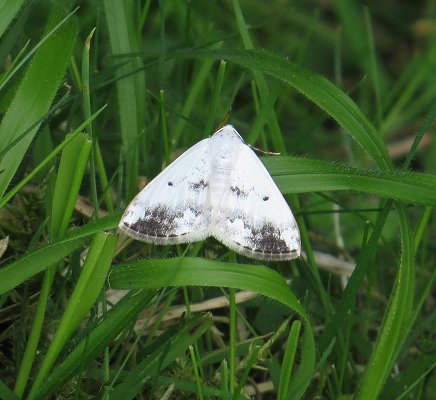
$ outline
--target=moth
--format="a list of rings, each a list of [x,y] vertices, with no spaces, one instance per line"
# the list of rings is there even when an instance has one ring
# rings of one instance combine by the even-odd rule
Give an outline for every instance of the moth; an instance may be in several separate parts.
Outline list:
[[[232,250],[250,258],[265,260],[289,260],[300,256],[301,246],[298,226],[290,208],[265,167],[253,151],[230,124],[215,132],[211,137],[198,142],[180,156],[139,192],[126,209],[119,223],[119,228],[128,235],[140,241],[162,245],[185,243],[199,241],[212,236]]]

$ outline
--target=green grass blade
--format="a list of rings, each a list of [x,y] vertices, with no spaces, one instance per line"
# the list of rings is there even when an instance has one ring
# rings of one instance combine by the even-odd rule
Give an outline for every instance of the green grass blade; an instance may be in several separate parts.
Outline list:
[[[47,269],[70,254],[86,242],[87,238],[85,237],[80,237],[68,240],[62,240],[62,241],[47,245],[23,257],[18,260],[7,265],[0,270],[0,294],[4,293],[12,289],[21,284],[36,274]]]
[[[285,280],[276,272],[266,267],[257,265],[244,265],[214,261],[198,258],[175,258],[169,259],[144,260],[116,266],[108,279],[111,287],[120,289],[147,288],[155,288],[171,286],[209,286],[226,287],[257,292],[262,295],[278,301],[284,304],[303,318],[304,326],[304,331],[301,348],[301,362],[296,374],[295,387],[292,383],[290,389],[300,394],[304,393],[312,377],[315,359],[314,336],[306,312],[290,289]]]
[[[182,118],[179,118],[175,126],[172,130],[172,138],[177,145],[179,143],[180,137],[185,128],[188,119],[195,107],[199,97],[201,90],[204,89],[205,84],[211,73],[212,68],[215,62],[207,59],[202,61],[201,65],[198,67],[198,71],[194,74],[193,74],[191,87],[189,87],[187,97],[184,103],[182,108],[181,113]]]
[[[74,207],[91,150],[92,142],[87,134],[78,134],[63,150],[58,170],[53,197],[50,230],[53,239],[61,237],[66,231],[72,215]]]
[[[34,177],[46,167],[54,158],[61,151],[86,127],[86,125],[96,118],[102,111],[107,106],[103,106],[87,120],[71,133],[67,136],[65,140],[52,151],[40,164],[12,189],[0,200],[0,209],[23,187]]]
[[[236,352],[237,336],[236,332],[237,328],[236,315],[236,310],[235,291],[232,287],[229,290],[229,334],[228,356],[229,374],[229,389],[231,393],[235,393],[236,378]]]
[[[364,400],[377,398],[380,392],[388,374],[396,360],[394,356],[398,354],[397,350],[408,333],[410,319],[413,302],[415,268],[415,263],[414,259],[415,255],[413,237],[405,207],[401,204],[397,204],[397,209],[400,225],[402,243],[402,252],[400,266],[385,315],[382,324],[381,329],[366,370],[361,382],[357,400]]]
[[[170,155],[169,146],[168,133],[166,113],[165,106],[165,91],[161,89],[159,95],[159,103],[160,117],[161,135],[163,144],[164,160],[167,166],[170,162]]]
[[[433,123],[436,118],[436,101],[434,101],[431,106],[425,117],[423,122],[417,131],[414,140],[405,160],[403,165],[403,169],[409,169],[410,165],[416,154],[417,149],[419,144],[423,138],[426,132],[430,130]]]
[[[31,62],[5,115],[0,126],[0,151],[30,126],[43,117],[48,110],[63,77],[71,56],[77,33],[77,27],[74,19],[69,19],[39,48]],[[16,144],[13,150],[4,155],[0,161],[0,170],[5,170],[0,176],[0,195],[3,195],[39,127],[38,123],[26,137]],[[51,12],[46,30],[47,33],[62,19],[58,12]]]
[[[281,276],[276,271],[260,265],[243,265],[197,258],[183,257],[185,258],[157,259],[143,260],[117,265],[110,275],[109,283],[112,288],[119,289],[132,289],[198,285],[219,287],[225,287],[244,290],[255,291],[261,293],[286,305],[305,318],[307,318],[306,312]]]
[[[359,66],[363,74],[368,74],[372,82],[375,98],[375,114],[378,127],[381,120],[381,82],[384,82],[386,73],[384,71],[381,64],[376,64],[376,56],[370,18],[370,10],[363,4],[355,0],[334,0],[334,7],[339,18],[344,37],[349,44],[354,58]]]
[[[95,236],[91,244],[87,257],[76,285],[64,313],[54,337],[36,377],[29,396],[31,398],[39,389],[48,375],[62,349],[73,333],[94,304],[106,280],[107,273],[109,269],[115,250],[118,236],[101,233]]]
[[[178,56],[203,57],[211,57],[233,62],[250,69],[263,72],[278,79],[299,91],[337,121],[373,159],[381,169],[391,168],[391,162],[385,145],[381,137],[375,128],[350,97],[327,79],[270,52],[254,50],[215,50],[213,51],[202,51],[177,53]]]
[[[197,395],[199,399],[200,400],[204,400],[203,392],[202,389],[201,378],[195,354],[194,349],[192,345],[189,345],[189,350],[193,369],[196,382],[197,391]]]
[[[20,399],[6,384],[1,378],[0,381],[0,398],[4,400],[18,400]]]
[[[135,398],[140,392],[145,382],[156,376],[159,372],[185,353],[189,346],[196,342],[201,335],[209,328],[212,323],[212,317],[209,313],[201,316],[197,316],[187,320],[179,330],[174,332],[168,331],[165,340],[160,340],[159,343],[154,343],[153,347],[154,351],[146,357],[133,368],[124,376],[123,383],[119,384],[110,394],[110,400],[126,400]]]
[[[83,110],[85,118],[89,118],[92,113],[91,100],[90,93],[91,89],[90,80],[90,55],[91,41],[96,28],[93,28],[87,38],[85,44],[82,55],[82,77],[81,81],[82,85]],[[92,142],[92,148],[90,160],[90,170],[91,192],[91,198],[94,209],[94,217],[98,217],[98,200],[97,195],[96,172],[96,157],[97,141],[93,129],[92,122],[87,127],[86,131]]]
[[[146,307],[155,295],[155,291],[151,290],[144,290],[140,291],[132,291],[128,293],[115,305],[106,314],[99,322],[95,328],[90,332],[88,337],[80,342],[77,346],[53,371],[48,377],[46,382],[35,395],[35,399],[46,399],[58,389],[68,382],[70,379],[78,373],[82,363],[89,364],[125,329],[134,321],[140,311]]]
[[[337,163],[329,163],[324,161],[297,157],[277,156],[262,158],[263,162],[275,180],[282,193],[304,193],[318,191],[351,190],[369,193],[379,196],[411,203],[436,206],[436,175],[396,170],[384,171],[353,168]]]
[[[413,64],[409,74],[405,78],[403,84],[399,89],[398,93],[395,93],[394,101],[385,116],[381,129],[380,129],[383,134],[391,131],[396,128],[400,127],[404,124],[403,117],[407,109],[411,107],[417,100],[422,87],[428,85],[428,79],[432,74],[432,66],[436,57],[436,46],[434,42],[430,45],[427,50],[421,57],[423,57],[417,63],[413,62]],[[430,99],[434,102],[434,94]]]
[[[14,392],[21,397],[25,391],[33,364],[37,353],[37,348],[43,327],[44,319],[51,288],[55,275],[56,269],[50,266],[45,272],[41,289],[40,295],[31,329],[17,376]]]
[[[289,333],[282,364],[281,368],[279,385],[277,395],[278,400],[282,400],[285,399],[288,392],[289,386],[291,380],[292,370],[295,363],[295,357],[298,345],[299,335],[300,337],[301,321],[294,321],[292,324],[291,329]]]
[[[379,214],[372,233],[366,245],[360,253],[359,260],[347,285],[344,291],[340,302],[336,309],[336,312],[328,322],[324,330],[319,339],[318,351],[323,354],[335,338],[338,330],[342,327],[348,325],[344,322],[348,317],[348,311],[354,307],[358,291],[375,255],[373,250],[377,248],[378,242],[381,236],[387,218],[392,206],[392,202],[388,201]]]
[[[381,95],[382,91],[381,87],[379,69],[380,65],[377,61],[376,50],[374,46],[373,27],[372,29],[371,18],[370,13],[368,7],[364,7],[364,17],[368,39],[368,47],[367,56],[369,67],[368,69],[370,73],[373,85],[375,98],[375,106],[376,126],[380,127],[382,120],[383,111],[382,106],[382,99]]]
[[[220,98],[221,98],[221,91],[224,80],[224,76],[226,67],[226,61],[221,60],[219,64],[218,74],[217,76],[215,85],[210,104],[206,123],[204,131],[205,136],[209,135],[213,132],[214,128],[214,123],[216,119],[216,116]]]
[[[250,372],[254,365],[257,360],[258,354],[261,347],[257,345],[252,349],[246,362],[246,365],[243,371],[242,375],[239,380],[238,385],[234,394],[232,398],[232,400],[237,400],[240,398],[242,390],[247,381]]]
[[[80,238],[85,238],[95,234],[96,233],[103,231],[117,228],[120,219],[122,214],[121,211],[101,218],[95,221],[87,222],[89,223],[85,225],[80,227],[75,227],[71,229],[65,234],[64,239],[65,241],[70,240],[74,240]]]
[[[51,37],[55,35],[56,31],[64,25],[74,14],[78,8],[77,8],[62,19],[55,25],[51,27],[51,31],[47,29],[43,37],[36,46],[31,49],[27,54],[23,55],[25,48],[26,50],[28,41],[21,51],[18,58],[16,62],[14,62],[13,68],[10,68],[2,77],[0,81],[0,91],[2,91],[10,80],[17,75],[17,73],[26,62],[31,59],[31,58]],[[65,14],[59,9],[52,9],[52,13],[51,13],[49,18],[55,14],[61,15]]]
[[[270,104],[275,97],[274,93],[270,93],[269,87],[267,82],[261,71],[254,70],[253,73],[261,102],[262,108],[268,116],[271,137],[276,151],[285,152],[286,149],[281,132],[279,123],[277,117]],[[251,50],[255,48],[249,32],[249,27],[246,22],[238,0],[232,0],[233,8],[239,32],[243,45],[246,50]],[[254,143],[254,140],[258,138],[253,135],[250,135],[249,139],[252,140],[247,143]],[[257,122],[259,125],[254,128],[259,129],[260,121],[262,120],[262,116]]]
[[[429,354],[421,354],[416,360],[409,364],[396,376],[388,381],[383,389],[383,391],[380,396],[380,400],[389,400],[394,399],[399,400],[407,397],[410,391],[428,375],[435,371],[436,367],[436,355],[434,351]]]
[[[129,151],[129,155],[126,161],[126,200],[130,199],[137,193],[138,161],[138,152],[137,137],[144,129],[145,95],[145,75],[143,71],[131,76],[125,77],[117,81],[118,109],[120,121],[121,135],[124,151]],[[135,25],[133,25],[134,17],[133,2],[121,2],[117,0],[104,0],[103,3],[109,35],[112,52],[113,54],[132,53],[140,51]],[[143,67],[141,60],[135,58],[132,62],[123,66],[116,71],[119,78],[133,69]]]

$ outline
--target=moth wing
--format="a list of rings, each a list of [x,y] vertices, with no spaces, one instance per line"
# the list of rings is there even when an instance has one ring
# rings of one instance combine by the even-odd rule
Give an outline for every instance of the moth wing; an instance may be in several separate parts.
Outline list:
[[[119,223],[119,228],[128,235],[142,241],[158,244],[171,244],[191,242],[207,238],[210,221],[210,207],[208,203],[208,190],[211,171],[209,139],[204,139],[193,146],[181,155],[146,186],[143,190],[139,192],[126,209]]]
[[[248,146],[242,142],[234,149],[235,153],[234,164],[229,179],[229,183],[224,192],[222,200],[218,210],[213,210],[212,217],[211,234],[231,249],[248,257],[265,260],[288,260],[298,257],[301,249],[299,229],[291,210],[267,170],[257,156]]]

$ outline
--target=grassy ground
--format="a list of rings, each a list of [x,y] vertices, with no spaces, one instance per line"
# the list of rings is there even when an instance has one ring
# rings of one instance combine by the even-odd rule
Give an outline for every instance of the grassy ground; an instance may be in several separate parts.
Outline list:
[[[435,223],[432,210],[436,203],[436,147],[432,137],[436,105],[436,1],[370,2],[365,6],[355,0],[317,1],[256,0],[196,1],[47,1],[1,0],[0,5],[0,111],[2,115],[0,126],[0,398],[206,399],[432,399],[436,390],[435,306]],[[120,237],[116,229],[122,210],[145,182],[183,150],[209,135],[226,120],[234,125],[249,144],[282,154],[262,159],[292,207],[300,228],[305,256],[291,262],[257,262],[232,253],[212,238],[192,245],[167,246],[146,245]]]

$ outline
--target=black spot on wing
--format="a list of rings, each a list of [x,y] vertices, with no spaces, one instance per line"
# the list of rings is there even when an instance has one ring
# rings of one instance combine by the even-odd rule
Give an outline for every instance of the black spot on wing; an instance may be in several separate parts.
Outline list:
[[[172,237],[185,234],[188,232],[192,231],[195,220],[198,217],[202,214],[202,210],[194,205],[187,205],[184,207],[176,210],[168,208],[165,204],[157,204],[156,206],[145,211],[144,217],[140,218],[130,225],[126,224],[132,230],[141,234],[158,237]],[[187,219],[186,214],[188,211],[195,219]],[[182,228],[181,222],[183,222],[183,226]]]
[[[235,196],[239,198],[239,197],[246,198],[248,195],[248,193],[239,187],[237,186],[232,186],[231,185],[230,190]]]
[[[287,242],[283,237],[283,228],[266,220],[253,226],[249,221],[251,220],[248,216],[241,212],[242,213],[236,213],[227,217],[228,223],[234,226],[238,226],[238,221],[241,221],[243,225],[243,232],[245,232],[244,244],[237,242],[237,244],[247,249],[256,253],[261,253],[274,255],[287,254],[292,252]],[[232,231],[232,229],[229,225],[230,231]]]
[[[289,253],[290,249],[286,241],[281,238],[281,231],[278,227],[274,225],[269,222],[266,222],[258,227],[250,227],[251,234],[249,238],[250,245],[251,249],[255,252],[268,253],[272,254]]]
[[[190,185],[191,189],[197,192],[204,190],[208,187],[208,182],[205,182],[202,178],[200,181],[196,182],[194,182],[190,183]]]

